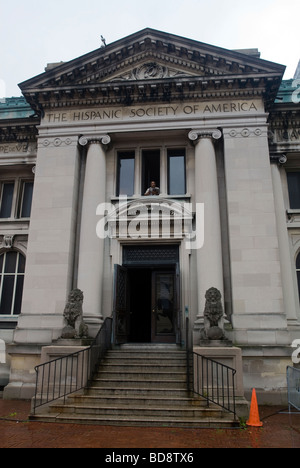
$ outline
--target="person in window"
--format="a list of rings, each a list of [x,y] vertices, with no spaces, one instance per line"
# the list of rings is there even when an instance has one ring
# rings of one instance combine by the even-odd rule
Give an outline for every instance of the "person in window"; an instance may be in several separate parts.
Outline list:
[[[152,180],[151,185],[145,193],[144,195],[147,196],[156,196],[160,195],[160,188],[158,187],[156,187],[156,182]]]

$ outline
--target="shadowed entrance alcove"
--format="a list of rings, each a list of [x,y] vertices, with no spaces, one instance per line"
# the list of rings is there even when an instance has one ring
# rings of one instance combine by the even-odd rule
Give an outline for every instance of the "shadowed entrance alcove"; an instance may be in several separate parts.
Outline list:
[[[115,265],[115,308],[114,306],[116,329],[115,334],[117,343],[135,342],[180,343],[180,319],[179,306],[180,302],[179,265],[179,245],[155,245],[151,246],[123,246],[123,266]]]

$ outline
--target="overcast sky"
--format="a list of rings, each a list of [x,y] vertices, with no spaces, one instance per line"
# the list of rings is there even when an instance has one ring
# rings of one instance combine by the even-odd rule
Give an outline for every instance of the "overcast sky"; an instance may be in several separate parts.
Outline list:
[[[228,49],[258,48],[262,54],[261,58],[286,65],[287,69],[284,79],[293,78],[300,56],[300,37],[299,30],[300,0],[112,0],[0,0],[0,96],[17,96],[21,94],[17,84],[43,72],[47,63],[71,60],[96,49],[101,45],[100,35],[104,36],[108,44],[147,27],[171,33]]]

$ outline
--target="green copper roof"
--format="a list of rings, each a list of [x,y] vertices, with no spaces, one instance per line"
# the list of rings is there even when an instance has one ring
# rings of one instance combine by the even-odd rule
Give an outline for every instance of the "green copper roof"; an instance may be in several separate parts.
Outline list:
[[[21,119],[27,118],[33,115],[35,113],[30,106],[26,101],[24,97],[14,97],[10,98],[6,98],[0,99],[0,120],[4,120]]]
[[[300,80],[292,79],[288,80],[283,80],[280,87],[277,97],[275,101],[276,104],[285,103],[291,103],[298,104],[300,99]]]

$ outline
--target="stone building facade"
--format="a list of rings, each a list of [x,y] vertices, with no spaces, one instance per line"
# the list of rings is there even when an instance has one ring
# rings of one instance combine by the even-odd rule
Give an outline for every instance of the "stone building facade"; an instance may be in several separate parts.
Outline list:
[[[95,336],[105,317],[114,316],[114,344],[137,342],[185,345],[185,316],[189,317],[193,332],[194,345],[198,347],[204,323],[205,293],[212,286],[221,292],[225,316],[225,334],[234,344],[242,349],[244,386],[247,396],[255,386],[263,402],[283,402],[286,397],[286,366],[292,365],[292,343],[300,334],[299,283],[300,275],[300,165],[299,91],[294,81],[282,81],[285,67],[262,59],[257,50],[231,51],[150,29],[146,29],[71,61],[49,66],[44,73],[21,84],[22,98],[11,98],[0,104],[0,177],[1,191],[0,224],[0,386],[4,387],[4,398],[30,398],[34,389],[34,366],[39,364],[43,347],[55,343],[65,326],[63,312],[69,292],[76,287],[84,292],[83,315],[91,336]],[[160,190],[154,197],[144,196],[152,181]]]

